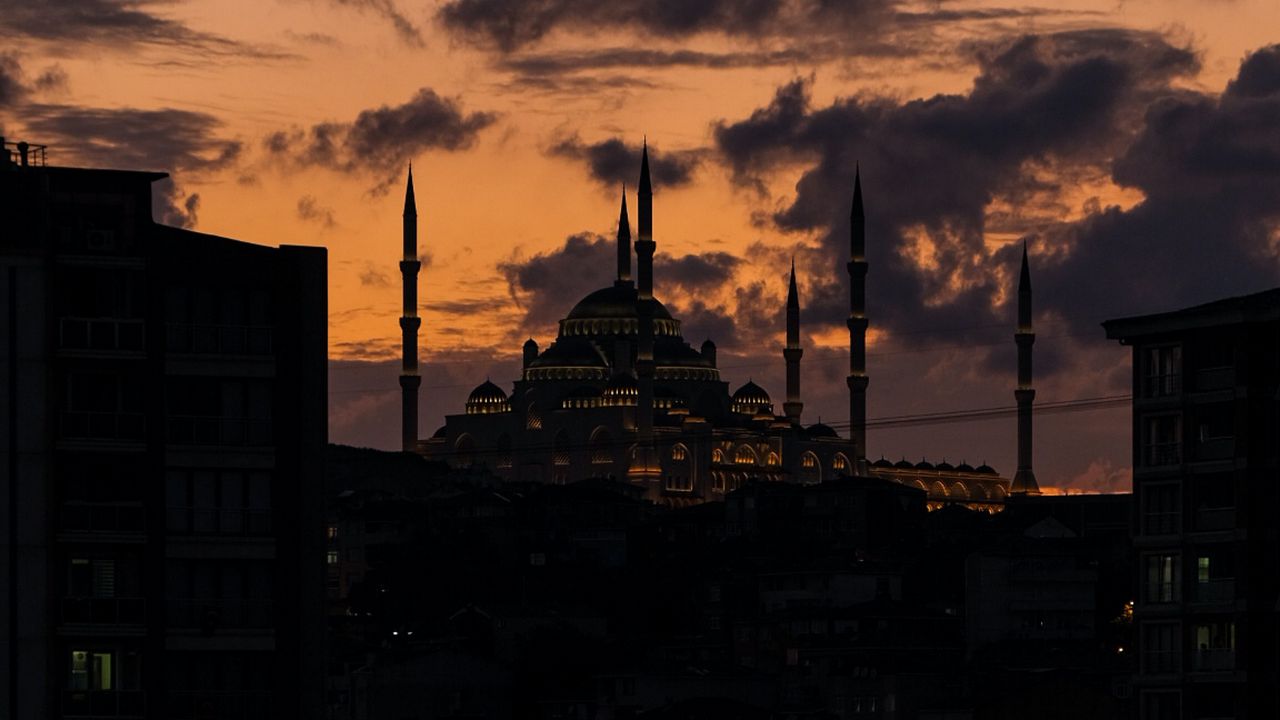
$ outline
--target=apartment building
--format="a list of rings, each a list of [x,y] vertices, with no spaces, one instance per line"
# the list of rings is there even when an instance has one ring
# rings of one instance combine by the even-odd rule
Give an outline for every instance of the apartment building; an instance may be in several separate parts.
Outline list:
[[[1272,718],[1280,716],[1280,679],[1277,675],[1280,541],[1277,534],[1277,502],[1280,486],[1280,288],[1161,314],[1112,320],[1104,323],[1107,336],[1133,348],[1133,530],[1139,576],[1135,612],[1140,661],[1134,684],[1142,720],[1205,720],[1221,718]]]
[[[0,158],[0,451],[7,483],[0,501],[0,560],[7,580],[0,601],[0,715],[16,718],[314,718],[323,713],[323,458],[326,442],[327,256],[322,248],[261,246],[153,223],[151,184],[167,176],[159,173],[46,166],[38,146],[3,144]]]

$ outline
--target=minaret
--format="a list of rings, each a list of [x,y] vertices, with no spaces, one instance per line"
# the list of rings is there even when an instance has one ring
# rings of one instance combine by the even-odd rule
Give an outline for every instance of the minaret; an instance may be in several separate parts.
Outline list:
[[[1015,338],[1018,351],[1018,382],[1015,391],[1018,413],[1017,470],[1010,489],[1011,494],[1028,495],[1041,495],[1032,467],[1033,405],[1035,393],[1032,383],[1032,349],[1035,339],[1032,320],[1032,293],[1026,242],[1024,242],[1018,289],[1018,320]]]
[[[637,273],[637,285],[638,295],[641,300],[648,300],[653,298],[653,284],[652,265],[655,248],[652,232],[652,196],[646,139],[642,154],[642,162],[638,193],[638,238],[635,244],[638,264]]]
[[[402,451],[415,452],[418,436],[418,390],[422,381],[418,371],[418,332],[421,322],[417,314],[417,280],[420,267],[417,251],[417,217],[412,175],[412,168],[410,163],[403,213],[403,258],[400,263],[403,286],[403,306],[400,324],[402,331],[402,373],[399,380],[402,391]]]
[[[786,401],[784,405],[784,412],[789,421],[800,423],[803,407],[801,399],[800,362],[803,352],[800,342],[799,317],[799,305],[794,262],[793,257],[786,309],[786,343],[783,353],[786,365]]]
[[[847,380],[850,396],[850,434],[859,461],[865,460],[867,451],[866,444],[866,390],[869,380],[866,374],[866,333],[869,323],[866,316],[865,299],[865,283],[868,267],[865,257],[865,219],[860,181],[860,171],[856,168],[854,192],[850,219],[851,228],[850,260],[847,266],[850,279],[850,313],[847,323],[850,334],[850,370]]]
[[[631,270],[631,237],[626,200],[625,187],[624,185],[622,196],[620,214],[617,233],[617,285],[632,285]]]
[[[661,470],[653,440],[653,417],[654,343],[652,277],[652,263],[655,247],[652,237],[652,197],[646,141],[642,154],[641,174],[638,192],[638,238],[635,244],[638,260],[638,308],[640,325],[635,369],[638,381],[637,424],[637,450],[627,476],[636,481],[655,481],[661,479]]]

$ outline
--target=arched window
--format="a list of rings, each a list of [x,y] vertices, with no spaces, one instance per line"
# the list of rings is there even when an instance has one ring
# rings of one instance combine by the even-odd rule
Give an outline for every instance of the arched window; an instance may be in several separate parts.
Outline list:
[[[671,457],[673,461],[683,461],[687,459],[688,455],[688,450],[686,446],[681,443],[678,443],[672,447],[672,452]]]
[[[712,490],[716,492],[724,492],[726,488],[724,472],[716,470],[711,472],[712,486]]]
[[[804,468],[814,468],[819,466],[819,462],[816,454],[811,451],[806,451],[801,458],[801,466]]]
[[[526,418],[526,429],[533,430],[542,429],[542,421],[541,416],[538,410],[536,402],[530,402],[527,407]]]
[[[832,467],[836,472],[843,473],[847,473],[850,466],[847,456],[842,453],[837,453],[832,460]]]
[[[498,437],[497,448],[496,466],[501,469],[508,469],[512,467],[512,442],[511,438],[508,434],[504,433]]]
[[[734,460],[735,464],[744,465],[753,465],[758,464],[758,457],[753,449],[746,445],[742,445],[736,450]]]
[[[599,426],[593,431],[590,442],[591,463],[598,465],[613,464],[613,442],[610,432],[603,426]]]
[[[961,482],[956,482],[951,487],[949,494],[952,497],[959,499],[969,499],[969,493],[965,485]]]
[[[766,458],[766,466],[778,466],[780,463],[780,457],[776,452],[770,451]]]
[[[930,487],[930,497],[936,499],[945,499],[949,497],[946,487],[939,481],[935,481]]]
[[[806,451],[801,458],[801,481],[807,484],[815,484],[822,482],[822,475],[821,464],[816,454],[811,451]]]
[[[712,450],[712,463],[719,464],[724,463],[724,454],[722,450],[718,448]]]
[[[556,432],[553,448],[553,465],[561,467],[567,467],[570,463],[570,447],[569,438],[567,432],[562,428]]]
[[[475,457],[475,449],[476,443],[471,435],[465,433],[459,436],[455,444],[454,453],[455,463],[460,467],[469,467],[474,463]]]

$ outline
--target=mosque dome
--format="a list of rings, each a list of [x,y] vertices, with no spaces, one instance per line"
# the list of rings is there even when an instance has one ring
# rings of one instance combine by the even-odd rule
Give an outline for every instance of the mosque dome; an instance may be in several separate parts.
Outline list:
[[[903,459],[896,463],[892,466],[896,469],[905,470],[915,470],[915,465],[909,461]]]
[[[942,462],[937,464],[935,468],[937,470],[940,472],[951,472],[955,470],[953,466],[944,459]]]
[[[955,469],[959,472],[963,472],[970,473],[975,472],[974,468],[966,462],[962,461]]]
[[[772,402],[767,392],[751,380],[735,391],[732,397],[732,408],[735,413],[754,415],[763,410],[772,411]]]
[[[975,472],[981,474],[998,475],[998,473],[995,469],[988,465],[984,463],[976,468]]]
[[[823,423],[815,423],[807,428],[808,435],[812,438],[839,438],[839,436],[833,428]]]
[[[923,459],[915,465],[915,469],[920,470],[934,470],[935,466],[931,463]]]
[[[466,403],[466,414],[485,414],[510,412],[510,405],[506,393],[499,387],[487,379],[485,382],[475,388],[470,394]]]
[[[872,467],[876,468],[885,469],[890,469],[894,467],[893,462],[888,460],[882,456],[881,458],[872,463]]]

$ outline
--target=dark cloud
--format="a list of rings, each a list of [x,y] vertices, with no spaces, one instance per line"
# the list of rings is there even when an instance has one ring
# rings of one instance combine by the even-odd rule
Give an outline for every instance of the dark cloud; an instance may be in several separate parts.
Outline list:
[[[332,209],[321,205],[318,199],[312,195],[304,195],[298,199],[296,208],[297,216],[302,220],[316,222],[326,229],[332,229],[337,225]]]
[[[289,56],[272,48],[246,44],[218,35],[197,30],[157,13],[152,9],[170,4],[167,0],[54,0],[48,1],[0,0],[0,33],[56,44],[63,52],[90,44],[122,49],[137,46],[159,46],[188,53],[247,59],[281,59]]]
[[[371,12],[390,22],[402,40],[410,45],[420,47],[424,44],[420,30],[401,12],[392,0],[330,0],[333,4]]]
[[[386,272],[371,263],[367,263],[364,269],[360,274],[359,279],[362,287],[390,287],[391,283],[390,279]]]
[[[423,88],[406,103],[361,111],[352,123],[328,122],[315,125],[307,130],[298,128],[272,133],[264,139],[264,146],[271,154],[287,157],[300,166],[320,166],[343,172],[366,172],[380,177],[375,191],[385,191],[412,158],[428,150],[463,151],[473,146],[481,131],[493,124],[498,115],[487,112],[464,112],[458,99],[441,97],[429,88]]]
[[[499,67],[527,78],[555,76],[587,70],[684,67],[718,69],[749,68],[780,66],[799,66],[813,62],[816,58],[828,56],[834,49],[828,45],[788,48],[769,51],[752,51],[713,53],[685,49],[671,50],[620,47],[591,50],[572,50],[510,55],[500,60]]]
[[[507,282],[512,299],[525,312],[520,327],[531,329],[552,325],[562,318],[574,304],[590,292],[610,284],[615,277],[616,261],[616,241],[594,233],[585,232],[568,237],[562,247],[526,259],[514,257],[500,263],[497,268]]]
[[[22,79],[22,70],[16,56],[10,53],[0,53],[0,107],[5,107],[15,104],[26,95],[27,89]]]
[[[812,2],[805,0],[618,0],[603,3],[587,0],[451,0],[441,7],[437,17],[447,29],[475,41],[509,51],[537,42],[555,30],[586,32],[602,29],[626,29],[663,37],[684,37],[699,33],[715,33],[756,38],[821,32],[837,34],[856,29],[870,38],[870,30],[892,16],[893,0],[863,0],[859,2]]]
[[[868,97],[839,99],[823,109],[810,106],[808,80],[801,79],[780,87],[771,103],[739,121],[715,126],[716,145],[738,182],[763,192],[772,170],[802,162],[807,168],[796,185],[795,197],[770,219],[782,230],[819,234],[821,246],[798,258],[805,275],[813,278],[806,302],[808,318],[828,326],[842,326],[847,313],[846,280],[839,270],[848,256],[849,204],[855,164],[861,163],[868,216],[870,312],[875,324],[916,345],[942,338],[961,343],[984,338],[988,326],[1008,321],[1008,307],[998,304],[1016,269],[1017,253],[1012,246],[993,252],[986,247],[986,209],[997,197],[1013,203],[1034,222],[1056,224],[1060,206],[1036,208],[1036,194],[1056,194],[1053,177],[1067,182],[1080,167],[1104,167],[1129,145],[1142,126],[1145,107],[1174,92],[1172,82],[1199,69],[1195,54],[1150,33],[1099,30],[1020,38],[974,50],[980,69],[970,92],[904,102]],[[1036,286],[1039,305],[1078,315],[1071,302],[1074,292],[1051,299]],[[1036,247],[1038,274],[1060,250]]]
[[[634,188],[638,182],[641,154],[641,145],[629,146],[617,137],[591,144],[583,143],[577,134],[554,143],[547,153],[551,155],[585,162],[592,179],[611,189],[618,189],[625,183]],[[650,166],[654,185],[659,188],[674,188],[689,184],[705,153],[699,150],[676,151],[663,153],[652,146],[649,148]]]
[[[238,141],[219,137],[223,122],[209,114],[177,109],[144,110],[128,108],[108,109],[30,103],[23,108],[22,118],[24,127],[31,136],[50,146],[50,156],[55,164],[171,172],[176,176],[154,185],[153,212],[158,222],[186,227],[194,226],[200,200],[198,194],[185,194],[179,184],[185,180],[234,166],[243,148]]]

